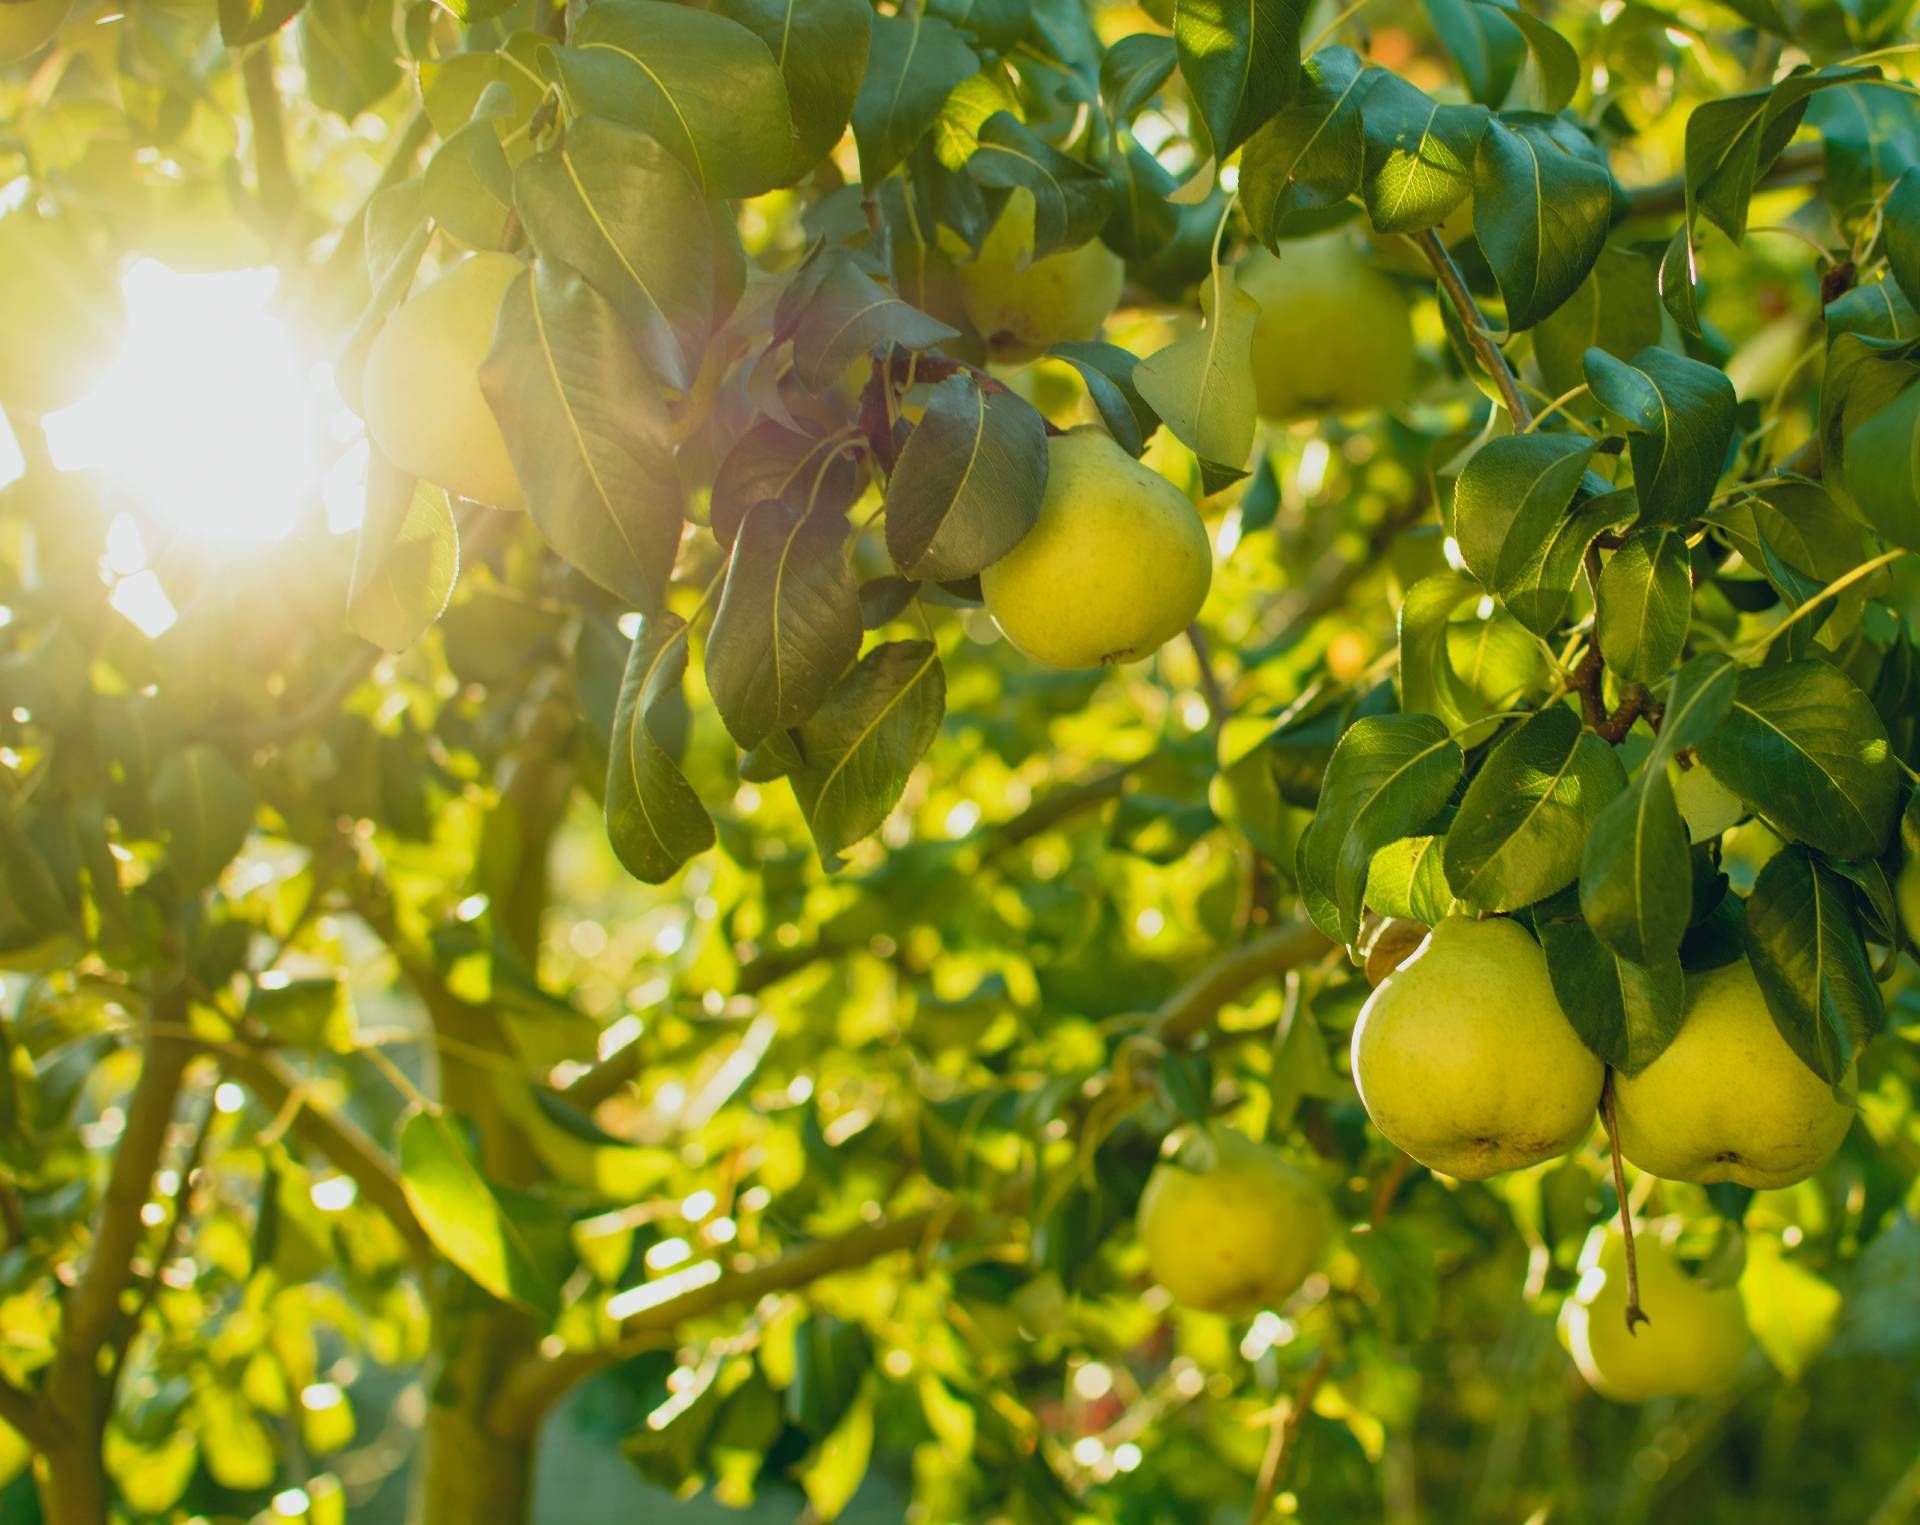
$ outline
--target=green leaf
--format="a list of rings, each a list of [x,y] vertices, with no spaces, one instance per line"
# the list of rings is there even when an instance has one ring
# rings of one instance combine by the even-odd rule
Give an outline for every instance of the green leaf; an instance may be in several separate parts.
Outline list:
[[[1229,267],[1215,266],[1210,280],[1200,287],[1200,303],[1207,322],[1200,331],[1186,335],[1140,362],[1132,376],[1139,393],[1178,439],[1193,449],[1202,462],[1239,471],[1252,451],[1257,417],[1251,360],[1252,335],[1260,313],[1259,303],[1240,289]]]
[[[299,19],[298,33],[307,94],[322,109],[349,121],[387,96],[399,85],[402,73],[395,55],[392,8],[371,0],[309,0]]]
[[[1686,124],[1684,155],[1688,228],[1699,211],[1737,243],[1743,240],[1753,189],[1797,131],[1811,96],[1819,90],[1881,76],[1874,66],[1831,67],[1814,70],[1803,64],[1768,88],[1702,104],[1691,113]]]
[[[1422,579],[1409,589],[1398,615],[1399,677],[1402,709],[1437,715],[1457,732],[1491,710],[1508,710],[1541,675],[1541,663],[1536,641],[1516,621],[1492,605],[1474,579],[1447,570]],[[1483,604],[1487,610],[1456,618],[1463,604]]]
[[[944,583],[972,576],[1001,558],[1034,526],[1046,485],[1048,460],[1044,423],[1027,401],[1005,390],[987,391],[971,376],[961,372],[940,382],[929,395],[925,412],[907,442],[885,489],[886,545],[895,565],[907,578]]]
[[[1451,529],[1467,567],[1490,592],[1498,587],[1501,560],[1509,533],[1518,523],[1557,524],[1571,504],[1597,443],[1581,435],[1537,433],[1499,436],[1486,442],[1468,461],[1455,482]]]
[[[478,117],[447,136],[428,162],[422,189],[422,208],[452,236],[477,248],[497,249],[505,247],[507,226],[513,211],[513,175],[492,120]]]
[[[1584,1043],[1598,1058],[1629,1075],[1637,1074],[1661,1054],[1677,1033],[1684,1015],[1685,977],[1678,958],[1670,956],[1649,967],[1621,957],[1598,940],[1583,920],[1542,917],[1537,926],[1556,998]]]
[[[1064,341],[1052,347],[1047,353],[1072,365],[1082,378],[1106,428],[1129,454],[1138,457],[1160,422],[1159,416],[1140,394],[1133,380],[1139,363],[1133,352],[1104,341]]]
[[[1873,858],[1884,846],[1893,828],[1899,777],[1883,723],[1866,695],[1839,669],[1816,659],[1743,671],[1730,710],[1717,728],[1694,744],[1713,774],[1789,840],[1800,840],[1840,858]]]
[[[861,639],[859,599],[850,562],[843,551],[849,527],[840,513],[823,511],[808,514],[771,499],[749,509],[734,543],[725,588],[706,648],[705,669],[709,689],[730,733],[744,749],[759,745],[773,730],[797,726],[813,711],[858,655]]]
[[[253,985],[246,1002],[246,1015],[263,1027],[277,1044],[306,1048],[327,1048],[344,1053],[354,1046],[353,1009],[347,980],[340,974],[290,980],[270,972]]]
[[[1527,53],[1527,40],[1516,25],[1514,16],[1500,7],[1477,0],[1426,0],[1426,9],[1435,33],[1456,62],[1474,101],[1496,108],[1504,103]]]
[[[1467,789],[1446,838],[1443,859],[1447,880],[1455,895],[1480,910],[1514,910],[1557,892],[1575,879],[1588,832],[1607,801],[1625,787],[1625,774],[1611,748],[1583,729],[1577,716],[1563,704],[1553,704],[1519,725],[1497,745]]]
[[[1820,188],[1828,204],[1844,226],[1853,226],[1878,203],[1887,215],[1885,233],[1892,235],[1894,208],[1888,193],[1905,171],[1920,161],[1920,101],[1907,92],[1868,83],[1841,86],[1821,92],[1809,102],[1807,122],[1818,130],[1822,141],[1824,165]]]
[[[1541,636],[1550,635],[1566,617],[1587,550],[1600,533],[1632,514],[1635,500],[1630,492],[1609,492],[1577,497],[1569,510],[1550,518],[1551,499],[1536,497],[1516,517],[1503,542],[1497,566],[1496,589],[1503,604],[1524,627]]]
[[[524,225],[542,259],[575,267],[622,318],[641,357],[662,385],[685,392],[696,370],[715,316],[716,287],[713,244],[687,234],[706,217],[704,198],[680,162],[648,134],[598,117],[584,117],[572,123],[561,146],[523,160],[514,177],[514,201]]]
[[[1107,218],[1110,206],[1107,178],[1099,171],[1056,150],[1007,111],[998,111],[979,126],[977,149],[966,163],[967,174],[982,185],[995,190],[1028,189],[1034,201],[1032,256],[1036,261],[1064,248],[1085,244],[1095,236]]]
[[[305,0],[219,0],[218,15],[222,43],[229,49],[245,48],[269,38],[302,10]]]
[[[1169,80],[1177,63],[1177,47],[1172,37],[1140,32],[1119,39],[1106,49],[1100,61],[1099,98],[1111,121],[1128,122]]]
[[[446,610],[459,570],[459,544],[455,520],[446,490],[400,473],[376,451],[370,463],[366,511],[358,535],[348,601],[347,625],[352,631],[388,651],[401,651],[412,645]]]
[[[1596,399],[1626,425],[1643,524],[1686,524],[1705,510],[1720,476],[1733,435],[1736,400],[1733,385],[1721,370],[1655,346],[1641,350],[1629,365],[1596,346],[1584,355],[1586,379]]]
[[[1846,486],[1854,502],[1876,532],[1893,544],[1920,550],[1920,383],[1915,383],[1850,433],[1847,440]]]
[[[253,824],[256,797],[252,785],[217,748],[199,742],[167,757],[155,775],[151,793],[152,818],[167,846],[167,862],[183,891],[191,894],[211,885],[243,846]]]
[[[1603,162],[1596,162],[1591,145],[1564,119],[1517,114],[1490,122],[1479,141],[1474,170],[1475,234],[1505,300],[1509,330],[1531,328],[1572,296],[1593,269],[1604,245],[1612,211],[1612,179]]]
[[[1240,184],[1243,209],[1257,238],[1278,253],[1279,230],[1291,213],[1335,205],[1358,191],[1366,164],[1361,105],[1370,83],[1357,54],[1345,47],[1328,47],[1313,55],[1303,66],[1301,86],[1285,107],[1250,137],[1242,150]]]
[[[947,24],[916,7],[910,16],[874,16],[865,76],[850,115],[859,153],[863,185],[877,186],[907,157],[934,122],[952,89],[979,70],[979,59],[960,34]]]
[[[1176,0],[1173,24],[1181,71],[1208,130],[1214,157],[1222,161],[1289,101],[1300,78],[1302,28],[1310,0]]]
[[[908,349],[925,349],[958,336],[958,331],[902,301],[849,260],[841,258],[823,278],[799,318],[793,337],[794,365],[804,386],[818,394],[832,386],[855,359],[883,344],[892,343]]]
[[[1676,956],[1692,911],[1692,868],[1687,829],[1679,813],[1664,763],[1649,759],[1631,787],[1610,802],[1593,824],[1579,867],[1581,913],[1594,936],[1616,954],[1643,965],[1658,966]]]
[[[1885,251],[1891,275],[1910,304],[1920,307],[1920,165],[1907,167],[1896,183],[1883,208]]]
[[[1181,208],[1171,199],[1178,186],[1173,176],[1125,129],[1116,129],[1114,143],[1117,150],[1109,155],[1106,182],[1111,209],[1101,231],[1102,242],[1126,259],[1149,259],[1166,249],[1179,232]]]
[[[1535,59],[1541,96],[1541,111],[1550,114],[1558,113],[1566,107],[1578,89],[1582,74],[1581,56],[1572,45],[1545,21],[1512,0],[1499,0],[1503,14],[1523,33]]]
[[[876,1400],[871,1387],[864,1387],[836,1428],[795,1468],[809,1504],[808,1515],[823,1521],[835,1521],[848,1506],[868,1473],[874,1444]]]
[[[1663,677],[1682,653],[1690,623],[1692,593],[1691,560],[1684,533],[1673,527],[1641,529],[1629,534],[1604,567],[1596,591],[1595,639],[1607,666],[1625,680],[1650,684]]]
[[[1689,335],[1701,336],[1702,330],[1697,308],[1697,263],[1690,225],[1684,223],[1668,243],[1662,255],[1658,279],[1662,304],[1679,328]]]
[[[1462,751],[1442,722],[1422,713],[1363,717],[1342,735],[1327,766],[1315,814],[1296,851],[1296,876],[1310,917],[1327,936],[1349,943],[1357,936],[1373,856],[1388,843],[1419,832],[1446,803],[1465,766]]]
[[[873,12],[865,0],[715,0],[714,10],[752,31],[771,52],[785,82],[796,140],[784,181],[796,181],[833,150],[846,127],[866,69]]]
[[[401,1184],[409,1204],[436,1247],[467,1276],[495,1297],[550,1317],[558,1305],[561,1270],[552,1254],[540,1251],[522,1218],[523,1204],[512,1211],[486,1178],[454,1119],[417,1110],[402,1125],[398,1142]]]
[[[677,615],[665,614],[644,620],[630,650],[615,713],[605,793],[605,812],[609,839],[621,863],[638,879],[653,884],[666,882],[686,861],[712,845],[716,835],[710,818],[662,737],[670,735],[662,721],[670,717],[687,664],[686,625]]]
[[[1406,918],[1431,926],[1447,917],[1456,900],[1446,881],[1441,848],[1444,837],[1428,835],[1401,838],[1375,852],[1367,877],[1366,903],[1382,916]]]
[[[1791,1047],[1813,1071],[1837,1086],[1884,1021],[1884,1010],[1847,883],[1805,848],[1789,845],[1763,866],[1747,903],[1744,938],[1747,953],[1776,1025]]]
[[[878,829],[897,802],[912,771],[938,731],[945,704],[945,676],[932,642],[908,641],[877,646],[841,681],[799,731],[804,764],[791,775],[795,792],[823,860],[834,867],[842,850]]]
[[[1438,225],[1474,191],[1477,149],[1490,119],[1486,109],[1477,105],[1441,104],[1395,75],[1375,67],[1364,73],[1362,115],[1365,144],[1362,195],[1372,225],[1381,233],[1409,233]]]
[[[598,115],[650,134],[683,164],[706,196],[747,198],[770,190],[787,180],[795,155],[795,134],[785,81],[771,51],[756,33],[722,15],[661,0],[594,0],[570,26],[569,45],[552,48],[559,78],[576,115]]]
[[[717,541],[730,545],[746,513],[763,500],[775,499],[808,514],[820,510],[842,512],[854,502],[863,480],[843,434],[817,437],[763,417],[739,438],[717,469],[710,493],[710,523]]]
[[[1568,300],[1539,322],[1533,330],[1534,353],[1549,392],[1557,396],[1573,390],[1585,381],[1584,358],[1587,349],[1597,347],[1622,360],[1656,343],[1660,339],[1661,313],[1656,267],[1642,255],[1606,247],[1590,273]]]
[[[620,315],[580,274],[542,258],[512,285],[504,298],[492,350],[480,371],[483,390],[500,424],[535,525],[554,550],[593,580],[648,615],[660,611],[682,529],[681,491],[665,406],[633,347]]]

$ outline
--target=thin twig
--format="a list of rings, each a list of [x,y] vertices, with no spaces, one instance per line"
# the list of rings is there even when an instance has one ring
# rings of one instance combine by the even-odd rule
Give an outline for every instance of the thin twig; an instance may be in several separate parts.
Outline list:
[[[1640,1305],[1632,1211],[1625,1184],[1623,1157],[1619,1146],[1612,1071],[1609,1071],[1602,1092],[1603,1118],[1610,1145],[1611,1162],[1624,1245],[1627,1286],[1627,1301],[1624,1316],[1629,1335],[1636,1334],[1636,1324],[1652,1322]]]
[[[1431,264],[1441,287],[1460,318],[1468,340],[1482,366],[1499,391],[1515,432],[1524,432],[1532,425],[1533,413],[1520,391],[1515,374],[1498,347],[1457,265],[1433,229],[1426,229],[1410,236]]]
[[[1208,640],[1197,620],[1188,626],[1186,634],[1195,656],[1212,727],[1217,731],[1224,727],[1231,714],[1231,708],[1216,672]]]

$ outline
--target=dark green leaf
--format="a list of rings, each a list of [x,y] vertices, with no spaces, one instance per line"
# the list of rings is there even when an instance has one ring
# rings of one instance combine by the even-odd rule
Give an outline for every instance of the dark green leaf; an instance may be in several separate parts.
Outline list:
[[[1361,718],[1342,735],[1328,763],[1315,816],[1300,841],[1296,857],[1296,876],[1310,916],[1327,936],[1349,943],[1357,935],[1370,866],[1380,847],[1418,832],[1444,806],[1460,776],[1464,757],[1444,724],[1430,715],[1402,714]]]
[[[1586,279],[1566,302],[1537,324],[1533,332],[1534,353],[1549,391],[1557,396],[1573,390],[1585,380],[1584,355],[1594,346],[1624,360],[1658,341],[1662,324],[1656,267],[1641,255],[1606,247]]]
[[[937,733],[944,710],[945,681],[937,650],[929,641],[906,641],[875,647],[844,677],[799,732],[804,764],[791,775],[795,791],[823,860],[833,865],[841,851],[878,829],[900,797],[911,772]]]
[[[1538,928],[1556,998],[1585,1045],[1605,1062],[1632,1076],[1658,1057],[1678,1032],[1684,1014],[1685,978],[1678,958],[1666,957],[1651,968],[1620,957],[1597,939],[1586,923],[1577,918],[1540,920]]]
[[[1130,121],[1170,78],[1177,63],[1177,47],[1172,37],[1142,32],[1120,38],[1107,49],[1101,58],[1099,95],[1109,118],[1117,123]]]
[[[1593,824],[1579,867],[1581,911],[1594,936],[1619,956],[1651,967],[1674,958],[1691,917],[1692,869],[1687,830],[1680,816],[1664,762],[1650,758],[1631,787],[1610,802]]]
[[[1651,756],[1663,764],[1684,748],[1698,748],[1718,727],[1732,708],[1742,670],[1730,658],[1718,653],[1706,653],[1689,660],[1675,676],[1668,692],[1662,725]]]
[[[1762,868],[1747,904],[1744,942],[1757,980],[1781,1035],[1812,1070],[1837,1086],[1884,1021],[1884,1009],[1846,882],[1805,849],[1792,845],[1779,852]]]
[[[1299,82],[1301,33],[1310,0],[1177,0],[1173,25],[1181,70],[1207,127],[1214,156],[1221,161],[1288,102]]]
[[[735,539],[724,592],[706,647],[705,670],[709,689],[730,732],[743,748],[757,747],[773,730],[797,726],[813,711],[858,655],[862,628],[852,568],[843,550],[849,526],[838,512],[805,513],[771,499],[749,510]]]
[[[1036,522],[1047,479],[1046,434],[1040,414],[1023,399],[1002,389],[990,393],[964,372],[939,383],[929,396],[926,410],[901,453],[886,489],[886,542],[895,565],[907,578],[944,583],[973,575],[1009,552]]]
[[[952,88],[978,71],[979,57],[953,27],[916,7],[910,16],[874,16],[865,76],[851,113],[864,185],[876,186],[904,160],[935,121]]]
[[[1593,268],[1604,245],[1612,210],[1612,177],[1576,129],[1561,119],[1518,114],[1490,122],[1479,142],[1474,170],[1475,234],[1506,302],[1508,327],[1514,331],[1532,327],[1572,296]]]
[[[717,470],[710,493],[710,520],[715,537],[724,545],[731,543],[745,514],[758,503],[773,498],[807,514],[820,510],[839,513],[852,505],[862,480],[856,462],[846,451],[846,439],[834,436],[816,437],[762,418],[737,441]]]
[[[1048,353],[1069,363],[1079,372],[1107,430],[1128,453],[1138,457],[1161,420],[1135,387],[1133,378],[1138,359],[1131,351],[1098,340],[1061,342]]]
[[[648,134],[601,118],[584,117],[571,124],[561,146],[522,161],[514,178],[514,198],[521,220],[542,258],[577,268],[619,314],[643,360],[662,385],[685,392],[696,370],[715,314],[714,247],[707,239],[687,236],[705,217],[705,200],[682,164]]]
[[[1846,485],[1855,503],[1877,533],[1893,544],[1920,550],[1920,384],[1914,384],[1852,431],[1847,440]]]
[[[385,97],[400,83],[401,75],[394,44],[392,7],[372,0],[308,0],[299,20],[300,53],[308,95],[318,106],[349,121]]]
[[[219,750],[209,744],[196,744],[166,758],[156,773],[151,793],[153,818],[167,845],[167,863],[183,889],[191,894],[211,884],[243,846],[253,822],[255,795],[250,783]]]
[[[306,0],[219,0],[218,15],[222,42],[230,49],[243,48],[267,39],[301,11]]]
[[[1625,774],[1609,746],[1583,729],[1577,716],[1563,704],[1554,704],[1519,725],[1495,748],[1466,791],[1444,843],[1444,868],[1453,894],[1476,908],[1491,911],[1515,910],[1557,892],[1575,879],[1589,830],[1605,804],[1625,786]]]
[[[785,81],[771,51],[756,33],[720,14],[659,0],[594,0],[569,28],[569,45],[552,49],[561,82],[577,114],[598,114],[650,134],[681,162],[708,196],[745,197],[767,192],[788,179],[795,154],[795,137]]]
[[[1107,179],[1110,212],[1101,230],[1102,242],[1127,259],[1148,259],[1164,250],[1180,230],[1180,207],[1170,199],[1178,186],[1172,175],[1125,129],[1116,129],[1115,141],[1118,151],[1109,157]]]
[[[1884,205],[1884,241],[1890,273],[1911,305],[1920,306],[1920,166],[1911,166],[1903,172]]]
[[[1721,370],[1655,346],[1641,350],[1629,365],[1596,346],[1584,356],[1586,381],[1603,407],[1626,423],[1643,524],[1685,524],[1705,510],[1721,473],[1733,434],[1736,400],[1733,385]]]
[[[656,710],[670,711],[669,697],[677,694],[687,664],[686,625],[676,615],[664,614],[644,621],[631,647],[615,714],[605,794],[605,812],[609,839],[623,866],[645,883],[664,883],[689,859],[712,845],[716,835],[710,818],[663,739]]]
[[[478,117],[452,133],[434,153],[426,168],[421,199],[424,211],[454,237],[478,248],[498,249],[504,247],[508,221],[513,211],[513,176],[492,121]]]
[[[551,547],[579,570],[644,613],[658,613],[674,563],[683,523],[681,493],[666,411],[657,386],[644,369],[616,310],[574,270],[542,259],[507,290],[491,352],[481,370],[482,387],[502,429],[534,522]]]
[[[1408,233],[1435,226],[1474,192],[1476,153],[1490,118],[1484,107],[1439,103],[1395,74],[1371,67],[1361,78],[1366,91],[1362,105],[1365,158],[1361,193],[1374,228],[1384,233]]]
[[[1882,722],[1867,696],[1840,670],[1821,660],[1807,660],[1743,671],[1730,711],[1712,733],[1694,744],[1714,775],[1790,840],[1802,840],[1841,859],[1877,856],[1893,828],[1899,775]]]
[[[1059,152],[1004,110],[988,118],[978,129],[978,147],[966,164],[966,173],[986,187],[1001,190],[1026,188],[1034,199],[1032,258],[1040,259],[1063,248],[1078,247],[1093,238],[1107,218],[1110,206],[1107,179],[1092,167]]]
[[[1627,537],[1603,568],[1596,594],[1595,639],[1608,667],[1624,679],[1648,685],[1663,677],[1680,655],[1689,629],[1692,597],[1691,562],[1684,532],[1666,527],[1638,530]]]
[[[1466,565],[1489,591],[1497,589],[1502,556],[1510,529],[1521,522],[1550,525],[1559,521],[1571,504],[1597,443],[1581,435],[1536,433],[1495,437],[1474,453],[1456,480],[1450,526]]]
[[[1534,497],[1516,517],[1503,542],[1497,566],[1496,585],[1501,602],[1523,626],[1541,636],[1551,634],[1566,617],[1587,550],[1600,533],[1632,514],[1635,500],[1630,492],[1609,492],[1576,498],[1570,510],[1556,514],[1549,498]]]
[[[1303,65],[1301,87],[1283,109],[1250,137],[1242,152],[1240,183],[1243,209],[1256,236],[1277,252],[1280,228],[1292,212],[1337,204],[1359,190],[1366,162],[1361,107],[1369,83],[1358,56],[1343,46],[1320,50]]]
[[[958,331],[902,301],[849,260],[840,259],[819,284],[799,318],[793,336],[795,367],[804,386],[818,394],[833,385],[857,357],[890,342],[908,349],[925,349],[958,336]]]
[[[1541,110],[1550,114],[1559,112],[1566,107],[1579,87],[1582,71],[1580,55],[1572,45],[1545,21],[1513,0],[1499,0],[1503,13],[1523,34],[1535,57],[1541,96]]]
[[[873,13],[866,0],[715,0],[714,9],[752,31],[771,52],[784,78],[796,139],[794,153],[784,180],[797,180],[830,152],[844,133],[865,72]]]
[[[1527,41],[1507,11],[1479,0],[1426,0],[1426,9],[1436,34],[1458,65],[1473,101],[1496,108],[1504,103],[1527,52]]]

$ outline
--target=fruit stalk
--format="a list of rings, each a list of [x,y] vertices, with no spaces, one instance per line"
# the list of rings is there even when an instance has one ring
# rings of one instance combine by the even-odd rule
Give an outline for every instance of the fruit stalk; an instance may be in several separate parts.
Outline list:
[[[1425,229],[1411,236],[1433,267],[1441,289],[1458,313],[1470,344],[1490,378],[1498,389],[1516,432],[1525,432],[1533,422],[1532,410],[1520,393],[1516,377],[1494,341],[1483,316],[1450,254],[1432,229]]]
[[[1609,1140],[1612,1169],[1623,1237],[1628,1296],[1624,1317],[1629,1334],[1635,1333],[1637,1324],[1653,1322],[1640,1306],[1638,1276],[1631,1208],[1625,1184],[1623,1158],[1618,1144],[1612,1071],[1609,1070],[1602,1092],[1603,1117]]]

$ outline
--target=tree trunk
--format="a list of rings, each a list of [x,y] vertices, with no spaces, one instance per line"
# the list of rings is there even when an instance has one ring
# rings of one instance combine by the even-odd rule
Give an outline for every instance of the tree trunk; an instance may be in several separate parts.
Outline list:
[[[429,1409],[423,1431],[413,1513],[415,1525],[523,1525],[531,1519],[534,1435],[505,1436],[489,1425],[487,1415],[504,1373],[533,1353],[538,1335],[533,1321],[520,1311],[493,1302],[457,1276],[442,1294],[435,1318],[436,1362],[429,1379]]]
[[[47,1451],[36,1459],[36,1481],[43,1525],[107,1525],[111,1490],[104,1471],[99,1444],[91,1434]]]

